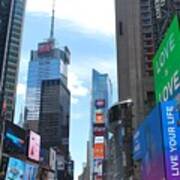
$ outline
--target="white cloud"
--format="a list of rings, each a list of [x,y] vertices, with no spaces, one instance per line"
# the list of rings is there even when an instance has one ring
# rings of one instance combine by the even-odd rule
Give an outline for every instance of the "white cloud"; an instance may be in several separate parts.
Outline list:
[[[83,29],[79,29],[81,30],[85,29],[89,31],[103,33],[109,35],[114,34],[114,28],[115,28],[114,24],[115,20],[114,15],[114,1],[112,0],[56,0],[56,17],[63,20],[66,20],[75,24],[81,27]],[[52,0],[29,0],[27,4],[27,10],[28,12],[39,13],[46,13],[51,14]]]
[[[17,85],[17,95],[20,95],[25,96],[26,88],[25,84],[19,83]]]
[[[77,75],[77,74],[72,71],[69,71],[68,76],[68,88],[70,89],[72,97],[72,102],[73,104],[77,104],[78,102],[78,98],[81,97],[86,96],[88,93],[88,89],[83,85],[83,81],[81,81]]]

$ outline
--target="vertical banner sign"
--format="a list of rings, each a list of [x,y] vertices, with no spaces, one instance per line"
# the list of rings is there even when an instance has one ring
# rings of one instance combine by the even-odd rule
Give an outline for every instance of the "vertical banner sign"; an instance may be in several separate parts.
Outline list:
[[[179,55],[180,49],[180,28],[178,18],[179,17],[175,16],[170,26],[165,35],[165,37],[162,42],[153,60],[153,67],[154,73],[155,83],[156,101],[159,102],[166,101],[171,98],[176,97],[179,93],[180,95],[180,53]]]
[[[167,180],[179,180],[180,178],[180,126],[179,122],[180,118],[179,113],[176,107],[177,106],[175,101],[168,101],[161,104],[162,114],[163,135],[164,142],[165,160],[166,172]]]

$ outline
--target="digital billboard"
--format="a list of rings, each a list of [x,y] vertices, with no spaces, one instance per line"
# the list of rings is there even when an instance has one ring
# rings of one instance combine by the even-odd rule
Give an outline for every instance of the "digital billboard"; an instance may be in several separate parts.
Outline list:
[[[99,144],[104,143],[104,136],[94,136],[94,142],[95,144]]]
[[[8,166],[6,174],[5,180],[24,180],[24,179],[25,163],[22,161],[14,158],[10,158],[8,164]]]
[[[6,121],[5,126],[4,140],[3,147],[3,152],[9,154],[14,155],[12,154],[21,155],[25,155],[26,149],[25,134],[25,130],[21,128],[9,121]]]
[[[56,169],[56,151],[52,148],[50,148],[49,161],[49,163],[50,169],[55,171]]]
[[[105,135],[106,129],[104,125],[105,124],[95,124],[93,127],[93,132],[95,136],[104,136]]]
[[[161,113],[159,103],[145,119],[137,130],[135,134],[134,135],[134,152],[133,156],[134,160],[140,160],[141,162],[141,179],[144,180],[161,180],[165,179],[164,162],[163,149],[163,145],[161,127]]]
[[[31,164],[26,163],[25,166],[25,173],[24,180],[37,180],[38,168],[39,167]]]
[[[94,144],[94,159],[104,159],[105,153],[105,148],[103,143],[99,144]]]
[[[174,101],[169,101],[161,104],[162,114],[163,135],[164,139],[165,159],[166,175],[168,180],[179,180],[180,178],[180,115],[179,111],[177,107],[177,103]]]
[[[96,123],[99,124],[103,124],[104,122],[104,114],[102,113],[96,113]]]
[[[164,38],[153,60],[153,67],[154,73],[155,83],[156,101],[159,102],[166,101],[180,94],[180,54],[179,56],[180,48],[180,30],[179,21],[177,16],[175,16],[169,28],[165,34]]]
[[[52,42],[43,42],[45,43],[40,43],[38,46],[38,54],[41,54],[48,53],[52,50],[53,46]]]
[[[94,162],[93,169],[94,167],[93,173],[98,176],[102,176],[103,172],[103,160],[99,159],[95,159]]]
[[[28,152],[28,158],[35,161],[39,161],[40,159],[40,148],[41,140],[40,135],[39,135],[36,133],[32,131],[29,131],[29,137]]]
[[[105,100],[103,99],[98,99],[95,101],[95,105],[96,109],[106,108],[105,107]]]

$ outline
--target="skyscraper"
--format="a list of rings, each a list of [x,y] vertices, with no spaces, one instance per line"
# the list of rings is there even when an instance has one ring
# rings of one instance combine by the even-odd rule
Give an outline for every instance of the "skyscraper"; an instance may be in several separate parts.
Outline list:
[[[95,70],[93,70],[92,75],[92,89],[91,110],[91,121],[90,150],[90,156],[91,158],[89,164],[90,162],[90,179],[96,180],[94,179],[98,178],[102,179],[103,175],[103,167],[104,161],[106,157],[107,132],[106,129],[108,125],[108,120],[107,115],[109,106],[110,106],[112,95],[112,86],[108,74],[102,74],[98,72]]]
[[[42,141],[42,145],[47,148],[58,146],[63,152],[66,158],[68,157],[69,153],[69,135],[70,103],[70,93],[69,91],[62,81],[62,80],[58,79],[54,79],[52,80],[46,80],[42,81],[41,94],[40,118],[39,123],[39,132],[41,136]]]
[[[2,108],[2,104],[5,99],[7,106],[6,119],[9,120],[13,120],[14,113],[15,107],[15,102],[16,88],[18,72],[19,67],[20,55],[21,43],[22,31],[24,16],[26,0],[0,0],[0,40],[1,38],[0,47],[0,103],[1,101],[0,105]]]
[[[63,81],[59,79],[54,79],[52,80],[46,80],[42,81],[41,92],[41,98],[39,128],[39,133],[41,136],[42,141],[42,145],[43,147],[48,149],[48,148],[52,147],[56,149],[57,156],[60,156],[63,161],[56,162],[62,164],[64,168],[57,166],[58,175],[58,179],[60,179],[69,180],[65,172],[69,171],[68,170],[68,163],[70,162],[69,153],[69,140],[70,118],[70,93]]]
[[[39,118],[40,108],[41,86],[41,84],[43,80],[58,79],[60,78],[62,82],[66,85],[67,85],[67,65],[69,64],[70,60],[70,52],[66,46],[64,49],[60,49],[55,46],[55,42],[52,38],[44,42],[38,44],[38,49],[35,51],[31,51],[31,59],[29,63],[28,79],[27,84],[26,104],[25,115],[25,120],[26,118],[25,124],[26,128],[29,128],[38,131]]]

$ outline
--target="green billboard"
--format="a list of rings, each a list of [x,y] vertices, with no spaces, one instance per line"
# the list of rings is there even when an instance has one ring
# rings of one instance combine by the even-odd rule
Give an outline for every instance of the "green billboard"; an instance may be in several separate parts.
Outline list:
[[[167,31],[155,56],[153,60],[153,67],[154,73],[155,83],[156,101],[159,102],[161,101],[165,101],[176,96],[180,93],[180,28],[179,21],[177,16],[175,16]]]

